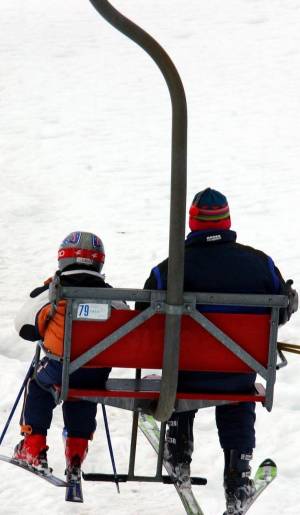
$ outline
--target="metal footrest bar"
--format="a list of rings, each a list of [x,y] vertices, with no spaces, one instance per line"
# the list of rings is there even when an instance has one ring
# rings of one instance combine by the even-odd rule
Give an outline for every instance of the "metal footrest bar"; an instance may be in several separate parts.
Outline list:
[[[138,482],[161,482],[165,484],[174,484],[170,476],[164,475],[160,477],[152,476],[137,475],[131,476],[127,474],[118,474],[118,480],[120,483],[123,482],[137,481]],[[98,473],[84,473],[83,471],[82,476],[85,481],[92,481],[115,482],[116,477],[112,474]],[[191,477],[191,481],[192,485],[207,485],[207,479],[199,477]]]

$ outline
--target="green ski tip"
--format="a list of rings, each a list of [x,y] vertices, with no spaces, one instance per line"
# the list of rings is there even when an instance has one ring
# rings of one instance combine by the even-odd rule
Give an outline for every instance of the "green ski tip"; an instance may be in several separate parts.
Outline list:
[[[277,475],[277,467],[274,461],[270,459],[265,459],[259,466],[255,475],[255,480],[259,480],[271,482]]]

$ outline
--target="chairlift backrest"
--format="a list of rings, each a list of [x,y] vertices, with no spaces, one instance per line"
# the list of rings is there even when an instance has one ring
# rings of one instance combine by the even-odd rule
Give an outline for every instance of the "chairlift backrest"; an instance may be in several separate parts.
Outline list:
[[[86,363],[84,366],[93,367],[107,367],[153,369],[163,369],[163,352],[165,315],[157,313],[111,346]],[[182,320],[179,365],[179,370],[226,372],[248,372],[253,371],[245,362],[228,349],[198,323],[187,315],[183,315]],[[271,314],[205,313],[207,318],[257,360],[263,367],[267,367],[268,359]],[[86,320],[73,320],[72,329],[71,362],[139,314],[139,311],[113,310],[107,321],[101,322]]]
[[[181,312],[181,327],[179,363],[171,375],[177,375],[177,370],[187,370],[205,372],[245,373],[253,371],[259,374],[266,382],[266,389],[261,388],[252,397],[235,394],[222,396],[222,392],[217,396],[197,392],[177,395],[175,386],[175,399],[209,400],[211,406],[213,400],[224,401],[230,399],[239,402],[248,400],[261,401],[270,410],[272,406],[273,394],[276,375],[277,345],[277,334],[280,308],[286,306],[288,301],[286,296],[230,294],[219,294],[191,292],[184,294],[184,304],[175,309]],[[174,306],[169,306],[166,301],[166,292],[158,291],[61,287],[61,298],[66,299],[66,312],[62,385],[57,401],[65,400],[69,394],[69,375],[80,367],[96,367],[133,368],[137,370],[160,369],[163,377],[165,362],[163,356],[165,343],[164,334],[166,314],[174,311]],[[159,399],[163,388],[168,387],[168,373],[165,373],[165,383],[159,381],[155,388],[149,387],[149,382],[129,379],[109,380],[105,391],[72,392],[72,398],[86,398],[99,402],[107,402],[110,397],[127,397],[133,400],[128,409],[142,409],[144,403],[136,404],[135,399]],[[145,302],[147,307],[144,311],[111,309],[112,301],[121,299]],[[200,313],[201,306],[234,307],[240,306],[244,310],[254,309],[252,313],[212,312]]]

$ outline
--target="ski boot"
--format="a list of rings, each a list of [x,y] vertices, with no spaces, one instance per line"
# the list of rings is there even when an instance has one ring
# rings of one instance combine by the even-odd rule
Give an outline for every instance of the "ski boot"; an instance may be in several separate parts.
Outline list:
[[[88,450],[88,440],[83,438],[67,437],[65,441],[66,472],[65,470],[66,479],[68,486],[66,490],[66,501],[77,502],[83,502],[83,497],[81,483],[81,465],[85,458],[87,454]]]
[[[77,475],[81,476],[81,465],[85,458],[87,454],[88,450],[88,440],[83,438],[67,437],[65,444],[66,469],[66,473]]]
[[[225,459],[224,484],[226,503],[226,511],[223,515],[243,515],[245,509],[249,501],[255,493],[255,489],[253,481],[250,479],[251,469],[249,463],[252,458],[252,454],[246,452],[244,453],[237,450],[224,450]]]
[[[38,434],[31,434],[26,436],[17,445],[14,450],[13,459],[24,462],[26,464],[30,467],[32,467],[46,474],[53,471],[48,467],[47,454],[48,447],[46,444],[46,436]]]
[[[180,488],[191,488],[190,471],[190,464],[192,460],[193,446],[193,424],[195,413],[193,412],[184,412],[186,413],[174,414],[168,422],[168,429],[166,435],[164,450],[164,461],[169,470],[174,481]]]

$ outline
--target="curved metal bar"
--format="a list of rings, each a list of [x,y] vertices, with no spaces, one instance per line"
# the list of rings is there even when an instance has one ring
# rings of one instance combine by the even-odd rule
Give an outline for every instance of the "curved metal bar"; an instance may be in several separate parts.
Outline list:
[[[171,59],[160,45],[146,32],[118,11],[106,0],[89,0],[95,8],[111,25],[127,36],[145,50],[156,63],[163,75],[169,89],[172,105],[172,140],[171,173],[170,227],[169,244],[169,257],[167,303],[170,307],[183,305],[184,250],[185,228],[186,193],[187,141],[187,110],[185,92],[179,75]],[[166,317],[164,354],[161,389],[161,395],[154,413],[155,418],[162,421],[168,420],[173,410],[176,396],[180,339],[181,313],[169,312]]]

